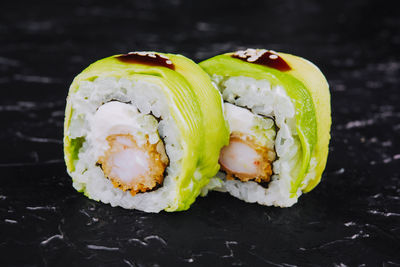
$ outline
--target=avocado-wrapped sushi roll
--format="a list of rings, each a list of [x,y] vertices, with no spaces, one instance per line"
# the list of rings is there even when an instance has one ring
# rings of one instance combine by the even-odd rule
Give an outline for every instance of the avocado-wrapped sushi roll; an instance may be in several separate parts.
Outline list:
[[[225,116],[230,126],[230,144],[221,150],[220,157],[221,171],[218,175],[223,181],[222,187],[215,182],[209,185],[215,185],[217,190],[228,191],[231,195],[248,202],[257,202],[261,204],[288,207],[296,203],[300,195],[313,189],[319,182],[327,160],[331,121],[329,88],[325,77],[315,65],[304,59],[293,55],[260,49],[249,49],[220,55],[204,61],[199,64],[210,76],[212,80],[221,93],[225,102],[224,107]]]
[[[113,56],[95,62],[78,75],[71,84],[67,101],[64,131],[64,148],[67,170],[73,180],[73,187],[92,199],[124,208],[142,210],[148,212],[187,210],[203,188],[219,169],[218,161],[219,149],[228,143],[229,133],[222,111],[222,101],[219,93],[213,86],[208,75],[192,61],[180,55],[166,54],[151,52],[134,52],[126,54]]]

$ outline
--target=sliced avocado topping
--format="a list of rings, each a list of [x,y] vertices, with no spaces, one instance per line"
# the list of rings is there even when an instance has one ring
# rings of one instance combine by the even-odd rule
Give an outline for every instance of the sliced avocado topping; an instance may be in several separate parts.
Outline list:
[[[306,59],[292,55],[283,53],[278,54],[293,67],[287,73],[300,81],[304,84],[312,98],[316,112],[317,132],[317,142],[313,151],[312,157],[316,159],[317,165],[315,169],[315,176],[307,184],[302,185],[303,191],[305,193],[310,191],[320,182],[323,170],[325,169],[328,155],[330,135],[331,119],[330,94],[327,80],[318,67]]]

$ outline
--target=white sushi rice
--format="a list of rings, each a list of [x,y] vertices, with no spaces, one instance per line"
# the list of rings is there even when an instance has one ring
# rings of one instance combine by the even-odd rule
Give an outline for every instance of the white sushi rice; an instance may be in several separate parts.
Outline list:
[[[238,106],[250,109],[253,113],[270,117],[273,117],[278,128],[275,141],[275,149],[277,157],[273,164],[273,175],[267,189],[254,181],[244,182],[236,180],[225,180],[225,173],[219,172],[217,176],[223,180],[223,185],[215,188],[214,190],[229,192],[232,195],[247,202],[256,202],[263,205],[285,207],[289,207],[296,203],[298,198],[302,192],[302,188],[306,186],[309,179],[314,177],[316,163],[315,159],[312,159],[308,172],[301,187],[295,192],[291,192],[291,184],[296,180],[301,158],[301,147],[296,128],[295,107],[291,100],[287,95],[284,88],[280,86],[273,86],[266,80],[258,80],[248,77],[241,76],[235,77],[225,77],[213,75],[212,80],[222,94],[224,101],[231,103]],[[210,189],[212,185],[217,186],[221,184],[214,180],[209,184]]]
[[[67,134],[71,138],[85,137],[85,141],[80,149],[75,167],[75,171],[71,173],[73,180],[73,186],[79,191],[84,191],[87,196],[95,200],[129,209],[136,209],[148,212],[158,212],[171,205],[176,191],[175,180],[180,171],[180,163],[183,151],[177,126],[172,118],[161,87],[151,83],[138,80],[119,79],[112,77],[101,77],[91,81],[81,81],[76,92],[70,92],[69,99],[73,109],[71,121]],[[108,148],[108,143],[105,139],[109,134],[132,134],[137,140],[139,144],[146,142],[146,136],[151,144],[158,143],[160,136],[165,144],[166,152],[169,158],[169,164],[163,184],[159,189],[144,193],[139,193],[134,196],[129,192],[114,187],[110,180],[105,177],[101,168],[96,165],[97,160]],[[161,118],[160,123],[154,118]]]

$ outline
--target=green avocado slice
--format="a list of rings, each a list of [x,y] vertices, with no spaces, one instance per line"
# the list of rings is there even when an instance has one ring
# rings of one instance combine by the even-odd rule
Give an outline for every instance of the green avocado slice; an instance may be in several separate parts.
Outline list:
[[[98,61],[92,64],[76,77],[71,85],[69,94],[75,93],[79,88],[79,84],[83,81],[91,81],[101,76],[106,77],[124,78],[131,80],[142,80],[159,85],[164,91],[171,115],[179,129],[183,147],[183,155],[181,163],[181,172],[178,177],[174,178],[176,183],[176,193],[172,205],[166,208],[166,211],[176,211],[188,209],[200,192],[202,187],[208,184],[210,177],[214,176],[219,168],[218,162],[219,150],[229,142],[229,131],[223,117],[222,108],[222,101],[218,91],[214,88],[208,75],[192,61],[181,55],[165,54],[152,52],[158,56],[162,56],[169,59],[173,68],[141,62],[120,60],[125,55],[116,55]],[[71,103],[67,98],[66,114],[64,126],[64,150],[67,169],[71,176],[74,171],[80,147],[84,141],[83,137],[72,139],[67,135],[73,111]]]
[[[329,128],[322,124],[322,129],[319,130],[321,119],[319,114],[321,106],[315,100],[315,95],[318,90],[311,89],[308,87],[318,85],[318,83],[327,84],[323,74],[316,75],[308,74],[305,79],[299,79],[304,74],[299,66],[302,64],[310,64],[299,61],[297,57],[293,59],[293,56],[285,54],[281,56],[292,69],[289,71],[281,71],[277,69],[263,65],[248,62],[238,58],[232,57],[233,53],[226,53],[228,54],[219,55],[204,61],[199,64],[209,75],[216,75],[225,77],[236,76],[245,76],[260,80],[267,80],[273,85],[278,85],[282,86],[295,105],[296,113],[296,128],[299,138],[301,146],[301,163],[296,179],[292,182],[290,192],[294,197],[299,188],[304,188],[303,191],[307,192],[319,182],[324,166],[321,162],[326,162],[327,151],[321,151],[322,147],[327,147],[325,135],[329,135]],[[318,164],[316,177],[306,186],[302,184],[304,179],[307,174],[310,163],[311,157],[316,157]],[[309,81],[309,79],[319,79],[315,84]],[[324,118],[328,116],[330,121],[330,113],[322,115]],[[321,90],[326,94],[327,90],[324,86]],[[325,99],[326,95],[320,97]],[[314,67],[313,72],[317,72]],[[310,67],[309,68],[304,71],[309,71]],[[327,102],[329,104],[329,98]]]
[[[317,142],[314,149],[313,154],[317,161],[316,172],[314,178],[309,181],[307,185],[304,185],[303,192],[307,193],[313,189],[320,182],[322,174],[325,168],[328,156],[331,124],[332,124],[331,117],[330,92],[327,80],[318,67],[309,61],[303,58],[289,54],[283,53],[278,53],[291,67],[287,74],[291,75],[300,81],[305,85],[311,96],[316,111],[317,133]]]

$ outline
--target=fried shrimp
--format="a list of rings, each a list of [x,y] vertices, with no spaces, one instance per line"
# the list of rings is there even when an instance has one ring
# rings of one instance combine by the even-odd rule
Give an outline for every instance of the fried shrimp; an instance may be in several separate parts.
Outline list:
[[[161,140],[156,144],[151,144],[147,142],[141,146],[139,146],[132,135],[128,134],[115,134],[107,137],[109,148],[104,155],[99,158],[98,162],[101,166],[106,177],[111,180],[114,186],[120,188],[124,191],[129,190],[132,196],[139,192],[144,192],[149,191],[162,184],[165,169],[169,162],[165,152],[164,144]]]
[[[232,180],[236,178],[244,182],[248,181],[265,182],[269,182],[272,171],[271,165],[275,157],[275,153],[267,148],[257,144],[251,136],[242,134],[234,131],[231,135],[229,145],[223,148],[221,151],[219,162],[223,171],[227,172],[227,179]]]

